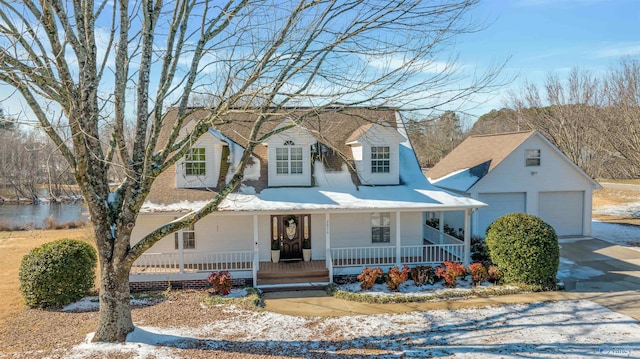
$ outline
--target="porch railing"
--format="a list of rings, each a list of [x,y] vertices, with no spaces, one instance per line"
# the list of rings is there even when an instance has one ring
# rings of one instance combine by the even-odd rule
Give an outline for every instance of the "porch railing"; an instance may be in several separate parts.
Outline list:
[[[254,251],[235,251],[231,252],[211,252],[189,253],[170,253],[146,253],[140,256],[134,263],[132,267],[131,274],[151,274],[174,273],[191,273],[205,271],[216,271],[220,270],[237,271],[252,271],[255,263],[254,255]]]
[[[335,268],[346,267],[385,266],[398,265],[435,265],[447,261],[463,262],[464,258],[464,243],[457,244],[444,244],[440,245],[436,244],[405,246],[400,246],[400,263],[398,263],[396,255],[396,247],[391,246],[379,247],[362,247],[340,248],[332,248],[329,252],[331,260],[330,264]]]
[[[401,246],[401,258],[402,264],[413,265],[436,265],[446,261],[462,262],[464,258],[464,244],[445,244],[441,245],[428,245],[406,246]]]
[[[396,259],[396,248],[391,246],[387,246],[383,247],[362,247],[340,248],[331,248],[331,254],[332,262],[334,267],[364,266],[381,265],[391,265],[395,263]]]
[[[425,239],[434,244],[462,244],[465,242],[461,240],[444,232],[442,233],[436,228],[430,226],[424,223],[423,228],[423,235]],[[442,234],[442,241],[439,239]]]

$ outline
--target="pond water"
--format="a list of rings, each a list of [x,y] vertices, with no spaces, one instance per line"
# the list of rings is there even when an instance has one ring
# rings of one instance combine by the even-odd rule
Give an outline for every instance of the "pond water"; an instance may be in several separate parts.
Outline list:
[[[60,223],[79,220],[87,221],[88,217],[88,212],[82,201],[74,203],[52,203],[30,204],[0,204],[0,223],[12,227],[17,226],[21,226],[28,223],[33,223],[34,226],[39,227],[44,226],[44,221],[47,217],[52,216],[54,220]]]

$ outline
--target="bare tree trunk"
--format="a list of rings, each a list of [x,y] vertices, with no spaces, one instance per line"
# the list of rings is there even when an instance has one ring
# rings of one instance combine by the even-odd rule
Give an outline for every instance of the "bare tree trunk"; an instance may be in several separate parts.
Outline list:
[[[100,306],[98,327],[92,341],[125,341],[127,334],[133,331],[134,327],[131,314],[130,301],[129,274],[130,266],[120,266],[114,270],[113,263],[101,263],[100,278]]]

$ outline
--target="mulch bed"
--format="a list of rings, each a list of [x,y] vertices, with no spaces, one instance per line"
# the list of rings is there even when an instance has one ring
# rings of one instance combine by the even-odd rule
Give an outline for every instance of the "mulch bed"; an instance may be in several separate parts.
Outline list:
[[[95,331],[98,319],[98,312],[73,313],[30,309],[11,315],[4,323],[0,323],[0,358],[66,358],[68,354],[67,350],[83,342],[87,334]],[[176,327],[197,327],[229,315],[223,311],[223,307],[208,307],[202,304],[202,299],[206,295],[205,291],[172,291],[165,301],[150,306],[134,308],[132,312],[134,323],[141,326]],[[176,350],[176,357],[193,358],[258,358],[267,357],[262,353],[252,353],[242,350],[238,352],[230,352],[206,350],[200,350],[194,348]],[[115,355],[111,351],[108,358],[132,358],[134,354],[120,353]]]

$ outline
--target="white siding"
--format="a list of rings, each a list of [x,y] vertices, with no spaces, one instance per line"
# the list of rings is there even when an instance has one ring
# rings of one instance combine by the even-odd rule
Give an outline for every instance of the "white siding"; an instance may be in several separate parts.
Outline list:
[[[206,133],[191,145],[191,148],[205,148],[205,154],[206,168],[205,175],[186,175],[184,167],[184,157],[178,160],[175,165],[176,173],[176,188],[193,188],[216,187],[219,179],[222,152],[223,142],[209,133]],[[186,133],[192,129],[194,125],[194,121],[192,121],[184,126],[179,137],[184,137]]]
[[[354,153],[355,165],[362,184],[369,185],[399,185],[399,134],[391,132],[393,130],[386,129],[381,126],[372,126],[367,132],[358,139],[359,144],[352,145],[352,152]],[[390,169],[389,173],[371,173],[371,147],[388,146],[390,149]],[[361,151],[361,160],[357,160],[356,155],[357,151]],[[361,149],[353,149],[361,145]]]
[[[352,145],[351,146],[352,154],[354,161],[356,161],[358,162],[363,160],[363,150],[362,145],[356,144]]]
[[[331,215],[331,244],[333,248],[356,247],[379,246],[392,246],[396,244],[396,224],[395,212],[390,212],[390,216],[391,224],[390,228],[391,238],[390,243],[372,243],[371,236],[371,213],[352,213],[336,215],[336,214]],[[422,244],[422,212],[403,212],[401,215],[401,245],[417,245]]]
[[[533,136],[526,141],[509,155],[493,170],[472,187],[471,192],[476,193],[523,192],[530,192],[535,193],[547,191],[572,191],[592,189],[592,183],[578,171],[542,139],[537,136]],[[541,166],[525,166],[525,153],[526,149],[541,149]]]
[[[326,223],[324,214],[311,214],[311,238],[312,260],[321,260],[326,259]]]
[[[135,244],[141,240],[143,236],[147,235],[160,226],[173,220],[174,216],[168,215],[142,214],[137,217],[136,224],[131,235],[131,243]],[[172,234],[162,239],[146,252],[154,253],[163,252],[167,250],[174,251],[174,235]]]

